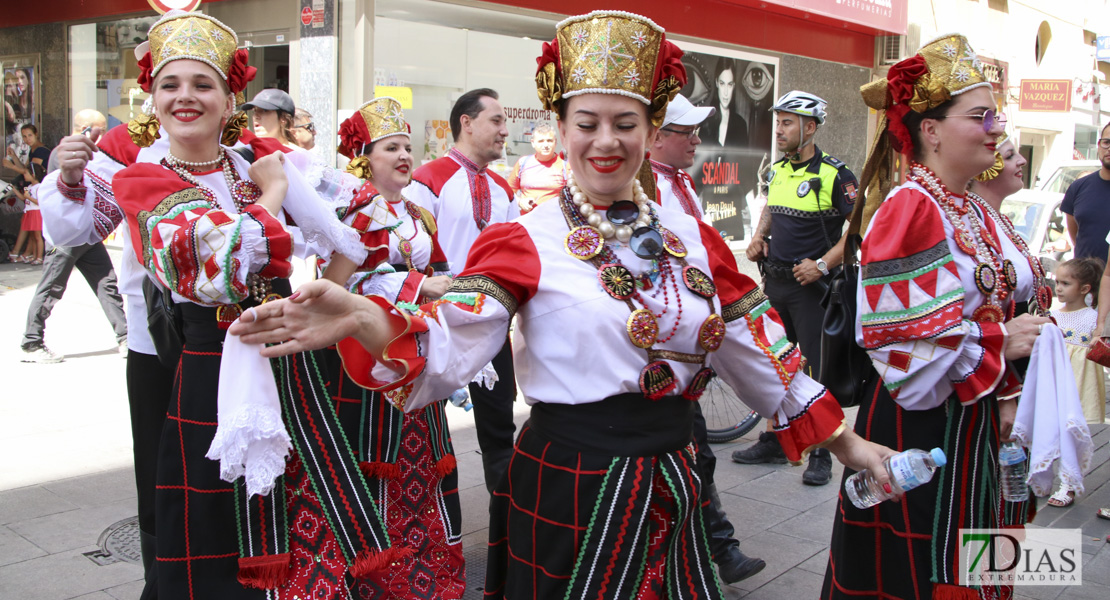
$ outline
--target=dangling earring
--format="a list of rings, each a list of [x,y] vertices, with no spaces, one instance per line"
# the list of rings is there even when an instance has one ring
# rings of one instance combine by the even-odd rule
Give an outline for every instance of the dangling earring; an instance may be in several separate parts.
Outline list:
[[[940,144],[939,140],[936,145],[934,147],[934,153],[939,153]]]

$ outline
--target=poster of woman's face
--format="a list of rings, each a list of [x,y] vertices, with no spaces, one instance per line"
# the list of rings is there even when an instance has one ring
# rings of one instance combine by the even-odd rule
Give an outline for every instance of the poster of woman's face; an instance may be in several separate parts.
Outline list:
[[[0,57],[3,80],[3,130],[5,146],[3,153],[7,154],[7,148],[11,148],[21,157],[25,156],[29,150],[21,138],[21,129],[23,125],[31,124],[39,126],[39,115],[37,99],[37,57],[33,56],[22,57]]]
[[[687,70],[688,82],[681,91],[694,105],[715,107],[715,112],[701,124],[699,136],[702,142],[697,151],[697,158],[691,173],[701,197],[705,215],[727,239],[740,240],[749,238],[753,220],[758,218],[749,207],[747,200],[757,192],[757,176],[761,161],[771,152],[773,141],[773,117],[769,111],[774,87],[776,67],[775,63],[729,57],[697,52],[686,52],[682,59]]]

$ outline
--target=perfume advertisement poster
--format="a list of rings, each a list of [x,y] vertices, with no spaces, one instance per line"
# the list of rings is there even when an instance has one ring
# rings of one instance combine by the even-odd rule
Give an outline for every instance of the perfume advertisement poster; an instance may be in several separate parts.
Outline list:
[[[699,136],[702,142],[697,151],[695,164],[689,171],[696,185],[705,215],[728,241],[748,240],[762,205],[758,197],[757,175],[762,162],[771,158],[774,116],[770,111],[774,98],[777,65],[770,59],[763,61],[687,51],[682,59],[687,69],[688,83],[681,91],[695,106],[713,106],[716,112],[701,124]]]

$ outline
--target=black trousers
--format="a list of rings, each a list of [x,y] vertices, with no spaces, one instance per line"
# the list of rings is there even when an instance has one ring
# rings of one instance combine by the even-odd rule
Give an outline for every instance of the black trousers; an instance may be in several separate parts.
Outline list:
[[[783,323],[787,339],[799,345],[801,351],[807,360],[806,372],[811,376],[816,376],[821,360],[821,329],[824,312],[820,304],[826,290],[820,281],[803,286],[791,277],[773,277],[769,275],[764,277],[764,291]]]
[[[507,340],[492,362],[499,379],[491,391],[476,383],[469,384],[469,392],[474,409],[476,434],[482,457],[486,487],[491,494],[507,470],[508,464],[513,452],[515,425],[513,419],[513,405],[517,390],[510,342]]]
[[[141,596],[142,600],[156,598],[155,523],[155,493],[158,450],[174,380],[175,371],[164,367],[156,356],[130,350],[128,354],[126,375],[133,442],[134,465],[138,503],[138,518],[140,530],[142,555],[146,584]]]
[[[127,333],[126,320],[122,299],[118,291],[116,277],[109,255],[102,243],[68,247],[53,246],[45,256],[42,277],[29,307],[26,327],[21,346],[23,350],[33,350],[43,345],[45,324],[55,305],[62,297],[67,287],[70,275],[74,267],[79,270],[95,293],[115,333],[117,343],[126,340]]]

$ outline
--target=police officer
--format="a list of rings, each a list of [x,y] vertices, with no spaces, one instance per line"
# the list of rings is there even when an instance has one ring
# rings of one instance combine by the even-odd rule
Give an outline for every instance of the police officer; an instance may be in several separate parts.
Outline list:
[[[842,262],[844,245],[843,226],[853,207],[857,193],[857,179],[843,162],[821,151],[814,143],[816,133],[825,120],[827,103],[815,95],[800,91],[791,91],[781,97],[772,108],[775,113],[777,148],[785,157],[773,165],[769,175],[767,203],[747,252],[747,259],[761,262],[765,293],[781,318],[788,338],[798,344],[813,375],[820,362],[820,345],[823,311],[820,303],[827,285],[824,278]],[[786,463],[786,458],[775,436],[768,432],[761,435],[758,443],[733,453],[733,461],[748,464],[769,462]],[[812,485],[825,485],[831,478],[831,458],[827,449],[818,449],[811,453],[808,467],[803,475],[803,482]]]

